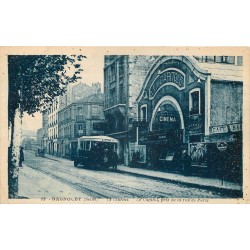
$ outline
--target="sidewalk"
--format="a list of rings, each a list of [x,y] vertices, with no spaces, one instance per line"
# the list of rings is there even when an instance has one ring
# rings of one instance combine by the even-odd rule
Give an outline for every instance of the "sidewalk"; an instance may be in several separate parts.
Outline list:
[[[194,176],[186,176],[181,174],[173,173],[161,172],[163,171],[150,170],[142,168],[133,168],[122,165],[118,165],[118,172],[130,173],[141,177],[150,178],[154,179],[173,183],[178,184],[186,185],[190,187],[208,189],[208,190],[217,191],[225,193],[225,192],[234,194],[238,196],[242,194],[242,189],[241,185],[224,180],[222,185],[222,179],[217,179]],[[58,157],[46,154],[46,157],[55,160],[59,159],[69,161],[68,159]]]
[[[41,199],[41,197],[46,198],[58,197],[56,198],[65,197],[77,197],[90,198],[88,196],[79,192],[65,184],[47,175],[37,171],[23,164],[23,168],[20,168],[19,173],[19,189],[18,194],[20,198],[27,199]]]
[[[178,184],[185,184],[185,185],[194,187],[198,188],[202,188],[211,190],[215,190],[223,192],[227,192],[240,193],[242,192],[242,187],[238,184],[226,181],[223,181],[223,186],[222,184],[222,180],[220,179],[215,179],[202,177],[192,176],[185,176],[181,174],[173,173],[168,173],[160,171],[150,170],[139,168],[133,168],[122,165],[118,165],[118,170],[128,173],[136,174],[137,175],[143,177],[149,177],[155,179],[161,180],[165,180],[166,182],[170,182]]]

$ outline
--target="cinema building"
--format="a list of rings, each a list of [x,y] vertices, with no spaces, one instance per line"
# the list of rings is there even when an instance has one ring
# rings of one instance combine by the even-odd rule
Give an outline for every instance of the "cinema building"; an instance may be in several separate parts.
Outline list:
[[[242,57],[224,56],[198,56],[194,57],[182,56],[163,56],[158,58],[148,72],[137,100],[138,106],[137,144],[144,148],[145,160],[140,162],[147,167],[162,168],[179,172],[183,171],[181,161],[183,150],[187,150],[191,158],[192,167],[192,173],[210,176],[222,176],[227,179],[234,179],[240,181],[242,168],[242,112],[243,82]]]

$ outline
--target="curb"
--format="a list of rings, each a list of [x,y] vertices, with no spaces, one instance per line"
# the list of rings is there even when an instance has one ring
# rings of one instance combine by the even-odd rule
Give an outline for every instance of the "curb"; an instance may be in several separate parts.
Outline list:
[[[180,180],[166,179],[167,178],[153,176],[140,173],[136,173],[128,171],[118,169],[117,171],[121,173],[127,174],[139,177],[147,178],[149,179],[156,180],[168,183],[171,183],[184,186],[187,187],[198,188],[205,189],[209,191],[220,193],[223,195],[228,196],[231,198],[243,198],[243,191],[241,190],[226,188],[222,187],[218,187],[206,185],[199,184],[195,183],[191,183]],[[58,161],[58,160],[48,157],[45,158],[56,161]]]
[[[230,198],[243,198],[243,193],[241,190],[224,188],[222,187],[216,187],[207,185],[203,185],[195,183],[189,183],[184,181],[178,180],[168,179],[161,177],[152,176],[144,174],[136,173],[122,170],[118,170],[120,173],[124,173],[129,174],[135,176],[147,178],[154,180],[159,180],[167,183],[171,183],[180,185],[188,187],[199,188],[205,189],[210,191],[219,192],[224,195],[226,196],[230,196]]]

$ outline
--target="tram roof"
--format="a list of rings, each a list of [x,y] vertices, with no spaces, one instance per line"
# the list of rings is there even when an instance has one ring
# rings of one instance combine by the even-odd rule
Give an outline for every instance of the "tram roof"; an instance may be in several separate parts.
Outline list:
[[[118,140],[114,138],[106,136],[83,136],[77,139],[80,140],[85,140],[94,141],[107,142],[111,142],[118,143]]]

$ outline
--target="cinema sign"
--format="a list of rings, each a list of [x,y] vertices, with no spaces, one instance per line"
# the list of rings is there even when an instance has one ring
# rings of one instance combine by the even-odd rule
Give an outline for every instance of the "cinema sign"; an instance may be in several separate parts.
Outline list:
[[[176,123],[177,121],[176,117],[174,116],[170,116],[160,115],[159,118],[159,122],[172,122]]]
[[[167,85],[171,85],[175,87],[180,90],[184,89],[185,87],[185,77],[184,73],[177,69],[172,68],[161,72],[159,70],[157,77],[154,79],[149,91],[150,95],[150,96],[152,99],[160,88]]]

